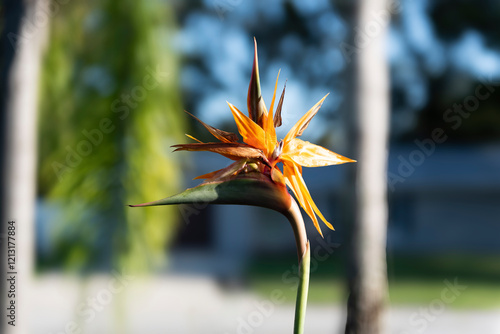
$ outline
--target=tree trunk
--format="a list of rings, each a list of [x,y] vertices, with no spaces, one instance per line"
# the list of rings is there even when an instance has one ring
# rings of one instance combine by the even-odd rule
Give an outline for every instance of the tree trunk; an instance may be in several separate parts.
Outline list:
[[[350,152],[351,156],[358,161],[352,175],[348,179],[348,196],[349,202],[347,216],[352,223],[349,281],[349,293],[346,328],[345,332],[351,334],[376,334],[385,332],[384,325],[387,289],[386,250],[387,214],[386,174],[388,149],[389,79],[385,45],[386,33],[390,20],[390,13],[385,0],[358,0],[346,5],[353,19],[351,43],[344,44],[342,49],[351,70],[350,86],[347,100],[351,108],[347,117]]]
[[[29,306],[29,294],[28,290],[34,267],[34,219],[36,188],[36,132],[38,80],[42,43],[45,39],[49,18],[46,0],[30,1],[10,0],[5,2],[4,10],[6,19],[1,39],[2,57],[1,92],[1,145],[0,158],[2,162],[1,213],[2,240],[1,251],[1,263],[4,274],[8,271],[16,273],[7,275],[15,277],[15,296],[5,296],[6,292],[10,289],[12,285],[5,286],[7,279],[5,275],[1,280],[2,311],[1,333],[28,333]],[[15,242],[15,264],[7,269],[7,241]],[[7,322],[14,319],[5,316],[7,305],[11,303],[15,301],[15,327]],[[15,235],[10,234],[14,239],[7,240],[8,234],[8,221],[14,221]]]

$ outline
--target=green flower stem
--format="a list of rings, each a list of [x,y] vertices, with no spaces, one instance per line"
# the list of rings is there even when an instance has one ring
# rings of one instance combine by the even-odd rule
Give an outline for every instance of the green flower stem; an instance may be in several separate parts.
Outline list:
[[[299,281],[297,293],[295,312],[294,329],[293,334],[300,334],[304,333],[304,327],[306,310],[308,293],[310,270],[310,249],[301,212],[296,202],[292,199],[290,208],[285,214],[290,222],[295,236],[299,261]]]
[[[293,334],[300,334],[304,333],[304,327],[309,285],[310,267],[310,254],[309,241],[307,244],[306,251],[299,265],[299,283],[298,287],[295,311],[294,330]]]

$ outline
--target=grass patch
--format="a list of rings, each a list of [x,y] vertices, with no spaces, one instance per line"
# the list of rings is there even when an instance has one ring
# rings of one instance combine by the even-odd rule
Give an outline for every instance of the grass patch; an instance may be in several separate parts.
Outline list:
[[[389,289],[391,303],[395,305],[427,305],[436,298],[440,300],[442,291],[446,288],[444,280],[414,281],[405,281],[390,282]],[[475,280],[462,280],[458,279],[459,284],[468,287],[460,293],[452,303],[447,304],[449,308],[464,309],[489,309],[500,308],[500,284],[493,284]],[[453,278],[448,281],[454,282]]]
[[[467,286],[448,307],[462,309],[485,309],[500,308],[500,261],[498,257],[448,255],[450,256],[391,257],[388,262],[389,290],[389,297],[392,305],[427,305],[435,299],[440,299],[442,291],[447,287],[445,280],[453,283],[456,277],[458,284]],[[264,297],[268,297],[274,289],[280,289],[288,302],[294,303],[296,294],[295,286],[297,281],[295,257],[287,259],[266,259],[257,261],[253,264],[249,273],[250,281],[253,290]],[[344,304],[347,297],[344,266],[340,259],[333,257],[312,268],[309,291],[309,303],[324,304]]]
[[[339,280],[334,280],[330,281],[323,279],[312,279],[311,277],[309,289],[309,297],[308,299],[310,303],[323,304],[339,303],[343,301],[345,297],[344,292],[344,284]],[[273,290],[278,289],[282,292],[287,303],[295,303],[296,293],[296,287],[293,283],[285,284],[278,278],[274,279],[269,277],[257,279],[252,280],[252,286],[253,290],[264,298],[268,298],[271,294]]]

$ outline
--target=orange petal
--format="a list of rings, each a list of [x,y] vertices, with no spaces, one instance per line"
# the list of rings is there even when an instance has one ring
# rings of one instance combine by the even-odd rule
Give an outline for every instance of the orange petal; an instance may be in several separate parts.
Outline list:
[[[307,195],[310,197],[306,187],[306,194],[303,190],[304,187],[300,183],[304,183],[301,176],[300,166],[296,166],[292,163],[293,164],[287,164],[283,163],[284,170],[284,174],[285,180],[287,184],[292,190],[296,198],[301,206],[309,216],[313,222],[316,228],[323,238],[323,235],[316,216],[313,211],[313,209],[307,199]]]
[[[211,126],[205,123],[195,116],[190,113],[186,111],[185,112],[196,120],[204,126],[211,134],[222,142],[236,142],[238,141],[238,137],[233,133],[224,131]]]
[[[194,143],[190,144],[183,144],[173,145],[172,147],[177,148],[173,151],[208,151],[218,153],[231,159],[238,160],[242,158],[266,159],[261,150],[241,143]]]
[[[281,69],[280,69],[277,76],[275,84],[275,86],[272,99],[270,106],[269,114],[272,115],[273,111],[273,109],[275,101],[276,94],[278,82],[279,77]],[[272,116],[271,117],[272,119]]]
[[[209,179],[211,178],[222,170],[223,169],[221,169],[208,173],[195,177],[193,180],[200,179]]]
[[[273,167],[271,170],[271,178],[274,182],[283,185],[284,187],[286,182],[283,175],[280,170],[276,167]]]
[[[243,138],[243,141],[249,145],[262,150],[267,154],[267,149],[265,143],[265,133],[263,129],[248,117],[238,110],[235,106],[228,102],[227,102],[231,110],[236,123],[240,134]]]
[[[266,137],[266,148],[267,146],[269,152],[272,153],[277,142],[277,140],[274,123],[273,118],[273,108],[275,100],[277,87],[280,72],[279,70],[277,77],[274,90],[269,112],[266,118],[265,119],[264,125],[264,129]]]
[[[292,128],[285,137],[284,141],[286,142],[298,136],[301,136],[303,132],[308,126],[311,120],[319,110],[321,106],[328,94],[327,94],[308,111]]]
[[[315,212],[321,219],[330,229],[334,230],[333,226],[328,222],[319,210],[314,202],[302,177],[302,172],[300,166],[293,163],[284,163],[285,178],[289,180],[292,187],[291,187],[295,194],[301,205],[311,218],[316,227],[322,236],[316,216],[314,213]]]
[[[341,164],[349,162],[355,162],[355,161],[331,151],[321,146],[313,144],[309,142],[294,138],[287,143],[283,148],[282,158],[285,159],[289,158],[299,165],[306,167],[316,167]]]
[[[201,143],[203,142],[194,137],[188,134],[184,134],[189,138],[192,139],[200,143]]]
[[[224,168],[219,170],[213,171],[213,172],[198,176],[194,179],[209,179],[206,181],[211,181],[234,175],[243,170],[247,163],[248,159],[241,159]]]

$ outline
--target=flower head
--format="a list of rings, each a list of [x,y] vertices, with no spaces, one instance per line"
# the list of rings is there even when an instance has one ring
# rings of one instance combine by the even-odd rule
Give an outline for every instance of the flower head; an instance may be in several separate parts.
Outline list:
[[[322,235],[316,214],[330,229],[334,228],[324,217],[314,202],[311,196],[302,176],[302,167],[315,167],[340,164],[355,161],[333,152],[325,148],[297,138],[300,137],[320,108],[327,95],[318,102],[293,126],[284,138],[278,141],[275,129],[281,125],[281,116],[285,87],[274,111],[279,73],[277,78],[273,95],[269,110],[265,106],[261,93],[258,67],[257,46],[255,41],[255,50],[252,74],[249,87],[247,100],[249,116],[244,114],[228,101],[228,104],[237,125],[239,134],[243,137],[243,143],[238,142],[238,138],[235,134],[217,129],[207,124],[190,114],[206,128],[219,142],[204,143],[191,136],[198,143],[174,145],[176,150],[201,151],[209,151],[217,153],[236,161],[232,165],[220,170],[196,177],[212,182],[244,173],[257,172],[269,176],[272,181],[282,186],[287,185],[293,192],[301,206],[312,220],[319,233]],[[283,173],[279,167],[278,163],[282,163]]]

